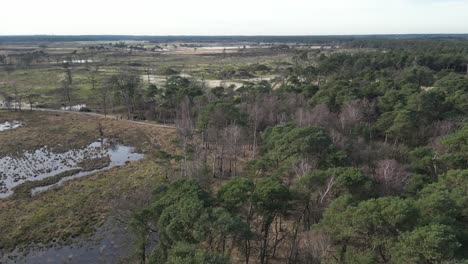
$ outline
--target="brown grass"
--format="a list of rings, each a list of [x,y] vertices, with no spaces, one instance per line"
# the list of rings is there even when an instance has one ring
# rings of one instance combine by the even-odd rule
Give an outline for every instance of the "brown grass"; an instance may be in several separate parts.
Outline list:
[[[109,214],[110,206],[113,202],[148,186],[155,185],[162,177],[161,162],[154,157],[159,149],[173,154],[176,150],[172,143],[175,137],[175,130],[168,128],[162,128],[97,117],[70,113],[57,114],[53,113],[24,111],[20,113],[0,111],[0,120],[19,120],[26,122],[24,126],[15,130],[0,133],[0,157],[9,153],[18,154],[25,150],[34,150],[46,145],[56,151],[85,146],[99,138],[98,123],[102,123],[105,137],[125,144],[134,146],[146,155],[144,159],[119,167],[67,182],[60,188],[48,191],[32,197],[0,199],[0,250],[8,251],[16,247],[22,248],[32,243],[46,243],[54,240],[65,243],[76,236],[90,234],[105,221]]]

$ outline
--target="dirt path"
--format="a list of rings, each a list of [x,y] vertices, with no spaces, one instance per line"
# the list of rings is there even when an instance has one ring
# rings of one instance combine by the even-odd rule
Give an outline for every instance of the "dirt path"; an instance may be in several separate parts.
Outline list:
[[[107,115],[91,112],[66,111],[66,110],[47,109],[41,108],[32,108],[33,111],[53,112],[62,113],[67,113],[83,115],[94,116],[102,118],[114,119],[117,120],[124,122],[132,123],[136,124],[145,125],[161,128],[177,129],[176,128],[176,127],[172,125],[165,125],[152,122],[144,121],[138,121],[119,118],[119,116],[113,115]],[[28,109],[24,109],[21,111],[30,111],[31,109],[29,108]],[[4,110],[8,110],[5,108],[1,108],[0,106],[0,109]]]

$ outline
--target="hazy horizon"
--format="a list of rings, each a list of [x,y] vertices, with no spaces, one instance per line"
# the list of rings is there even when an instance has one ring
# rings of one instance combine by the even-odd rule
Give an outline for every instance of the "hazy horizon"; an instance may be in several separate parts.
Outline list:
[[[384,36],[423,36],[427,35],[456,36],[460,35],[461,36],[468,35],[468,32],[465,33],[400,33],[387,33],[365,34],[267,34],[269,35],[261,34],[254,34],[250,35],[242,34],[225,34],[207,35],[209,34],[201,35],[192,34],[172,35],[171,34],[165,35],[134,34],[67,34],[4,34],[0,34],[1,37],[40,36],[104,36],[119,36],[142,37],[349,37]]]
[[[175,2],[163,1],[135,0],[130,3],[122,0],[110,1],[95,1],[89,0],[64,2],[56,0],[33,1],[29,0],[6,1],[2,5],[4,12],[0,18],[0,35],[125,35],[172,36],[249,36],[268,35],[272,36],[289,35],[360,35],[427,34],[468,34],[468,24],[465,19],[468,12],[468,0],[396,0],[391,2],[364,0],[331,0],[327,1],[309,0],[272,1],[260,0],[255,1],[241,0],[234,2],[220,2],[215,0],[181,1]]]

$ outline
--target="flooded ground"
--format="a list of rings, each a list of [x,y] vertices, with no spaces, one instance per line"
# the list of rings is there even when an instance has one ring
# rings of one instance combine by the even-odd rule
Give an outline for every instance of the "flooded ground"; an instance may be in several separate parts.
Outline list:
[[[72,60],[64,60],[60,62],[50,62],[53,64],[70,63],[75,64],[83,64],[96,62],[91,59],[74,59]]]
[[[83,108],[85,108],[88,106],[85,104],[77,104],[79,105],[67,106],[62,106],[60,109],[60,110],[65,111],[79,111]]]
[[[144,156],[143,154],[133,153],[133,148],[128,146],[120,145],[111,145],[107,150],[107,154],[109,157],[110,161],[109,165],[103,168],[89,171],[85,171],[69,176],[63,178],[56,183],[50,185],[38,187],[32,189],[32,195],[60,186],[64,183],[69,180],[74,179],[93,174],[94,173],[110,169],[114,167],[126,165],[125,164],[130,161],[135,161],[143,158]],[[101,144],[99,143],[92,143],[95,144]]]
[[[9,122],[10,121],[3,122],[5,123],[0,123],[0,132],[6,131],[9,130],[15,129],[22,126],[24,124],[20,121],[17,121],[16,120]]]
[[[8,100],[7,101],[4,97],[0,96],[0,109],[7,109],[11,110],[18,109],[29,109],[31,105],[22,101]],[[1,82],[0,84],[1,86]]]
[[[79,169],[81,169],[80,164],[85,161],[105,158],[109,157],[110,161],[109,165],[99,170],[85,171],[63,178],[58,182],[49,186],[39,187],[33,190],[34,194],[62,184],[68,180],[89,175],[98,171],[104,170],[123,165],[127,162],[137,160],[143,158],[143,154],[133,153],[133,148],[128,146],[118,145],[113,145],[104,140],[103,142],[96,142],[89,144],[86,148],[71,150],[60,153],[55,153],[47,148],[46,146],[34,151],[29,151],[17,156],[7,156],[0,158],[0,198],[5,198],[13,194],[13,188],[27,181],[36,181],[51,177],[64,172]]]
[[[70,61],[64,60],[63,63],[71,63],[69,62],[79,64],[87,63],[91,63],[94,61],[90,59],[75,59]]]
[[[212,50],[222,50],[224,49],[229,50],[233,50],[246,48],[250,48],[252,47],[248,45],[242,46],[243,45],[239,46],[209,46],[199,47],[199,49]]]
[[[25,251],[21,251],[17,249],[12,252],[3,254],[0,252],[0,263],[21,263],[25,264],[42,263],[58,264],[67,263],[116,263],[124,257],[128,256],[131,248],[131,235],[124,224],[114,223],[107,221],[102,227],[98,228],[94,235],[88,239],[76,239],[68,245],[60,245],[56,243],[52,243],[45,245],[35,245],[30,247]]]

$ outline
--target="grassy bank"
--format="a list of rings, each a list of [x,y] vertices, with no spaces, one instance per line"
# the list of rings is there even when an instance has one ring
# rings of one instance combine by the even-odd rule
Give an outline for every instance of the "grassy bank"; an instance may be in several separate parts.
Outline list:
[[[0,133],[0,156],[11,154],[19,155],[24,150],[31,151],[46,145],[55,151],[61,151],[84,146],[96,140],[99,136],[97,127],[100,122],[103,129],[105,137],[117,142],[136,147],[138,151],[145,154],[145,158],[122,167],[118,167],[89,176],[66,182],[62,187],[42,193],[34,197],[18,196],[0,200],[0,249],[6,251],[18,247],[24,247],[32,243],[45,243],[53,241],[64,243],[75,237],[92,234],[96,227],[100,225],[105,221],[112,209],[113,204],[124,197],[130,200],[137,190],[143,190],[161,180],[162,174],[161,162],[154,157],[159,149],[170,152],[176,152],[172,144],[174,136],[174,130],[130,123],[123,120],[115,120],[70,113],[59,114],[42,112],[29,112],[25,111],[20,113],[0,111],[0,120],[19,120],[26,122],[24,126],[15,130]],[[93,168],[100,164],[88,164]],[[32,186],[23,186],[24,190]]]

